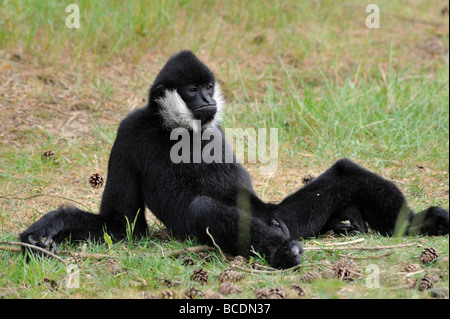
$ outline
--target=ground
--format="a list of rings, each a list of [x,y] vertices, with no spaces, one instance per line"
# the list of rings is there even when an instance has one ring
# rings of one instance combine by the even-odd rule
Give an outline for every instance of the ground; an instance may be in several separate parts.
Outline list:
[[[150,84],[168,57],[182,48],[190,48],[215,72],[227,99],[224,127],[278,128],[278,169],[270,176],[261,175],[258,163],[243,162],[252,175],[256,191],[264,200],[277,202],[302,185],[302,178],[319,174],[339,158],[347,157],[395,182],[405,194],[411,206],[418,211],[430,205],[439,205],[448,209],[449,184],[448,3],[428,0],[405,6],[402,2],[378,1],[381,12],[379,29],[367,29],[365,7],[356,2],[337,4],[331,1],[223,2],[140,2],[132,5],[102,1],[79,1],[81,29],[69,29],[64,25],[66,3],[60,2],[7,2],[0,9],[0,241],[16,241],[18,233],[47,212],[61,205],[76,205],[94,212],[98,211],[103,186],[92,188],[88,180],[95,172],[107,179],[107,161],[119,121],[132,110],[145,105]],[[246,276],[234,284],[242,291],[226,295],[220,290],[220,272],[234,266],[216,250],[174,257],[167,256],[176,250],[199,246],[195,241],[182,242],[157,235],[162,226],[147,212],[153,235],[145,241],[112,244],[60,245],[59,249],[68,264],[76,264],[80,271],[79,288],[67,288],[68,266],[54,259],[26,263],[19,253],[0,250],[0,296],[6,298],[196,297],[255,298],[259,297],[312,298],[430,298],[430,289],[420,291],[419,286],[425,275],[437,277],[432,288],[448,287],[448,237],[381,237],[375,233],[341,238],[333,234],[303,241],[305,247],[320,247],[324,249],[306,251],[303,266],[295,271],[270,272],[262,255],[245,261],[236,270]],[[358,275],[349,280],[333,275],[333,267],[345,257],[359,264]],[[429,263],[420,262],[420,254],[427,247],[435,247],[440,257]],[[205,285],[190,277],[200,268],[209,275]],[[68,251],[113,256],[75,259]],[[378,266],[379,288],[372,286],[368,280]],[[417,270],[406,273],[405,266],[418,263]],[[321,277],[303,281],[310,272]],[[356,247],[376,247],[372,250],[353,249]],[[201,292],[189,292],[192,287]]]

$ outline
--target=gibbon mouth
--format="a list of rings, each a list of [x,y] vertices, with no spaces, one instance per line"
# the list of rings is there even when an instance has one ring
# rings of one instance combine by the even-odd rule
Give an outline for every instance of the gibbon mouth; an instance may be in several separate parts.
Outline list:
[[[216,104],[209,104],[207,105],[203,105],[195,108],[195,111],[216,111],[217,109],[217,108]]]
[[[213,116],[217,111],[217,106],[214,104],[209,104],[211,105],[206,105],[198,107],[193,110],[194,114],[198,115],[202,117],[207,116],[205,117]]]
[[[205,105],[197,108],[193,110],[194,116],[197,119],[202,121],[203,122],[207,122],[213,119],[215,116],[217,112],[217,107],[214,103],[209,105]]]

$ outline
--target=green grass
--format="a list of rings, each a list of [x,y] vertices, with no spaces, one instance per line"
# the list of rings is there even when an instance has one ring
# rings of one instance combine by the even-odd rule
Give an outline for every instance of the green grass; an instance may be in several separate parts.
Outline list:
[[[279,142],[289,144],[292,152],[301,150],[312,153],[321,160],[326,160],[346,156],[353,157],[362,155],[379,160],[383,158],[398,160],[426,161],[436,156],[448,161],[448,140],[444,137],[448,136],[448,86],[448,64],[435,80],[420,79],[414,82],[401,81],[403,74],[396,74],[389,79],[387,83],[380,83],[381,79],[374,75],[371,81],[361,81],[355,85],[350,79],[340,86],[328,81],[325,89],[315,89],[303,84],[302,91],[289,87],[281,92],[269,87],[262,102],[254,101],[256,111],[248,111],[236,116],[231,123],[226,117],[225,124],[231,126],[248,125],[283,128]],[[286,77],[291,81],[289,72]],[[292,149],[292,141],[296,142]],[[430,140],[430,136],[436,137]]]
[[[219,277],[221,271],[230,267],[230,262],[225,261],[217,251],[209,252],[209,261],[198,253],[187,253],[175,258],[164,255],[176,250],[197,245],[195,241],[181,243],[177,241],[163,241],[152,237],[139,241],[114,243],[109,250],[106,244],[89,243],[85,251],[91,254],[108,254],[116,258],[91,259],[87,258],[77,259],[68,259],[67,266],[53,259],[42,260],[33,258],[27,263],[15,253],[2,252],[0,262],[11,271],[1,273],[0,280],[2,297],[9,298],[142,298],[155,297],[160,298],[168,291],[173,292],[175,298],[186,298],[188,290],[194,287],[206,294],[217,292],[221,283]],[[304,291],[307,298],[423,298],[428,296],[427,292],[420,291],[412,282],[427,274],[440,277],[434,288],[448,288],[448,261],[443,258],[449,254],[441,238],[386,238],[372,234],[346,238],[322,238],[308,242],[308,246],[327,243],[360,239],[364,239],[364,246],[382,246],[414,243],[418,246],[376,251],[330,251],[324,250],[307,252],[303,267],[297,271],[268,273],[252,269],[251,264],[255,262],[267,266],[265,260],[259,257],[254,257],[239,267],[246,269],[245,278],[235,284],[244,290],[240,293],[231,295],[227,298],[255,298],[256,290],[263,287],[284,289],[287,299],[300,297],[290,287],[294,284],[300,285]],[[352,257],[359,266],[362,274],[352,281],[340,280],[334,277],[321,278],[343,255]],[[423,246],[440,248],[444,254],[431,264],[421,264],[419,258]],[[68,286],[68,265],[77,265],[80,272],[79,287]],[[201,268],[208,272],[208,282],[204,284],[190,279],[193,271]],[[379,268],[379,288],[367,284],[374,266]],[[420,264],[420,273],[406,277],[404,268],[409,264]],[[68,245],[61,245],[61,249],[69,249],[73,255],[82,250],[82,245]],[[308,282],[303,279],[306,272],[314,272],[320,276],[316,279]],[[192,264],[185,265],[184,259],[190,257]]]
[[[7,1],[0,6],[0,110],[2,114],[0,141],[0,240],[15,240],[18,233],[47,212],[61,205],[73,204],[97,212],[103,188],[94,189],[87,183],[91,174],[98,173],[106,177],[108,156],[120,119],[133,109],[144,105],[150,84],[168,56],[182,49],[190,48],[213,69],[223,88],[228,104],[224,118],[224,127],[278,128],[279,146],[278,171],[271,177],[259,175],[258,164],[245,164],[253,176],[256,191],[266,200],[278,201],[301,186],[301,178],[308,173],[319,174],[339,158],[348,157],[393,181],[403,190],[411,206],[418,211],[434,204],[448,208],[449,154],[449,99],[448,16],[440,13],[446,1],[428,0],[406,5],[400,1],[377,1],[382,13],[380,29],[367,29],[364,24],[366,14],[359,2],[337,3],[333,1],[132,1],[87,1],[77,1],[81,15],[81,29],[68,29],[65,25],[65,3],[60,1]],[[217,251],[209,252],[213,261],[207,262],[197,254],[190,254],[195,265],[183,265],[183,258],[164,257],[169,251],[198,245],[195,241],[160,240],[153,235],[145,240],[107,244],[87,243],[87,253],[113,254],[118,260],[102,259],[67,260],[80,268],[80,288],[68,290],[66,266],[53,259],[25,261],[20,254],[0,250],[0,298],[127,298],[160,297],[170,289],[177,298],[184,298],[188,288],[195,287],[206,293],[217,292],[220,272],[231,266]],[[280,287],[286,290],[287,297],[298,297],[289,286],[297,283],[306,291],[305,298],[429,298],[428,292],[412,288],[403,268],[409,263],[418,263],[422,247],[435,247],[441,255],[435,263],[420,265],[421,272],[410,277],[420,279],[426,273],[440,277],[435,287],[448,287],[448,237],[386,238],[371,233],[350,238],[328,237],[306,240],[305,247],[364,238],[363,246],[382,246],[409,243],[421,245],[392,250],[392,254],[383,256],[387,251],[307,251],[303,267],[297,272],[269,274],[251,271],[251,261],[241,267],[247,269],[245,279],[237,284],[243,291],[230,298],[256,298],[255,289]],[[363,270],[363,275],[351,282],[329,278],[304,283],[300,278],[308,271],[322,272],[350,252]],[[367,289],[365,268],[371,264],[377,265],[381,273],[380,289]],[[211,278],[205,286],[190,279],[193,269],[204,268]],[[58,250],[80,251],[84,246],[64,244]],[[42,153],[48,150],[55,152],[55,158],[43,161]],[[151,227],[155,230],[154,218],[147,212]],[[255,257],[256,262],[267,265],[263,257]]]

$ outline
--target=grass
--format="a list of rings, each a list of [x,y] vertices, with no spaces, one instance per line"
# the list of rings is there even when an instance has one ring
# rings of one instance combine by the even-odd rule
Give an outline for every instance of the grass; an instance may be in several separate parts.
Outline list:
[[[217,251],[208,253],[209,259],[198,253],[186,253],[176,258],[164,256],[169,252],[198,244],[194,241],[182,243],[176,241],[164,241],[152,238],[139,241],[115,243],[109,248],[104,244],[89,243],[85,251],[92,254],[111,254],[116,259],[68,259],[69,264],[76,264],[80,271],[79,288],[67,287],[68,279],[67,266],[53,259],[42,260],[33,258],[28,264],[14,253],[2,253],[0,261],[12,271],[3,274],[1,280],[3,297],[14,298],[160,298],[169,294],[176,298],[186,298],[189,290],[194,287],[207,295],[217,293],[220,286],[219,276],[222,271],[230,267],[230,262],[225,261]],[[411,263],[420,264],[419,256],[423,248],[413,246],[408,248],[377,251],[313,251],[309,252],[303,266],[299,271],[269,274],[252,269],[251,264],[255,262],[267,266],[265,260],[257,256],[240,266],[247,269],[244,279],[235,284],[244,291],[227,296],[233,298],[255,298],[255,292],[259,289],[265,287],[284,289],[285,296],[289,298],[298,298],[298,294],[290,287],[294,284],[301,285],[307,298],[423,298],[428,295],[414,287],[414,280],[422,278],[425,273],[442,277],[434,288],[446,288],[448,281],[448,259],[441,257],[433,263],[420,265],[420,273],[406,278],[404,268]],[[371,234],[358,236],[350,240],[364,239],[364,246],[382,246],[409,243],[430,247],[442,247],[442,238],[385,238]],[[343,254],[356,259],[362,275],[349,282],[335,278],[321,278]],[[350,238],[338,238],[327,237],[309,241],[308,246],[315,246],[345,241]],[[191,279],[192,272],[201,268],[208,272],[208,283],[202,284]],[[367,284],[374,265],[380,269],[379,283],[381,288],[374,288]],[[61,249],[69,249],[74,255],[83,249],[83,245],[67,246]],[[319,278],[311,281],[305,281],[305,274],[312,272],[319,274]],[[192,265],[184,262],[189,256]]]
[[[338,158],[347,157],[395,182],[404,192],[411,206],[418,211],[434,204],[448,208],[449,154],[449,103],[448,14],[442,14],[446,1],[428,0],[404,6],[402,2],[377,1],[381,10],[380,29],[366,29],[364,7],[357,2],[338,4],[332,1],[218,2],[206,1],[79,1],[81,29],[65,28],[65,3],[60,1],[5,1],[0,8],[0,106],[2,114],[0,129],[0,240],[15,240],[18,233],[47,212],[61,205],[73,204],[97,212],[103,188],[91,188],[87,180],[93,172],[106,176],[108,158],[118,123],[130,110],[144,105],[150,84],[168,56],[181,49],[191,48],[213,69],[224,90],[228,103],[223,127],[278,127],[279,147],[278,171],[270,177],[259,174],[259,164],[244,164],[252,175],[256,191],[265,200],[278,201],[301,186],[301,178],[309,173],[318,175]],[[209,252],[213,259],[207,263],[199,254],[191,254],[193,266],[183,265],[183,258],[164,257],[166,252],[197,245],[195,241],[162,240],[152,236],[143,241],[106,244],[87,243],[86,252],[116,255],[117,259],[72,261],[80,268],[80,288],[66,289],[66,266],[54,260],[32,260],[28,265],[18,253],[0,251],[0,296],[7,298],[142,298],[166,295],[171,289],[176,297],[185,297],[187,289],[195,287],[209,295],[218,291],[220,272],[230,266],[217,251]],[[230,298],[255,298],[257,288],[278,287],[285,289],[286,297],[298,297],[289,286],[298,283],[305,291],[305,298],[429,298],[429,292],[411,288],[408,278],[421,278],[426,273],[440,277],[435,287],[448,287],[448,237],[384,238],[371,233],[352,238],[324,237],[304,241],[307,246],[364,238],[363,246],[381,246],[408,243],[422,245],[393,250],[389,256],[382,256],[386,251],[307,251],[304,268],[296,272],[270,274],[251,272],[238,285],[243,291]],[[300,278],[308,271],[321,272],[341,258],[340,254],[356,257],[364,275],[350,282],[327,278],[304,283]],[[435,247],[441,255],[435,263],[420,265],[420,273],[406,278],[403,267],[417,262],[423,247]],[[380,270],[380,289],[368,289],[366,266],[376,264]],[[204,268],[209,274],[208,284],[202,285],[190,279],[193,269]],[[59,250],[80,251],[85,246],[60,244]],[[150,213],[145,212],[154,232],[159,227]],[[49,149],[56,157],[44,160],[41,155]],[[264,257],[254,257],[258,263],[265,264]],[[250,271],[251,260],[242,266]]]

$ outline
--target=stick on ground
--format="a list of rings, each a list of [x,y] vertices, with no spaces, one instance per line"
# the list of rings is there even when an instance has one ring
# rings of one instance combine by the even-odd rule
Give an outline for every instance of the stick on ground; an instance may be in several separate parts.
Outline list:
[[[21,242],[5,241],[0,241],[0,244],[5,245],[12,245],[25,247],[37,250],[47,255],[52,257],[65,264],[66,263],[65,260],[58,256],[43,248],[33,245]],[[11,249],[7,249],[10,250],[11,252]]]

